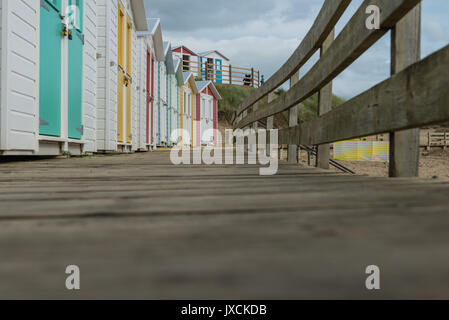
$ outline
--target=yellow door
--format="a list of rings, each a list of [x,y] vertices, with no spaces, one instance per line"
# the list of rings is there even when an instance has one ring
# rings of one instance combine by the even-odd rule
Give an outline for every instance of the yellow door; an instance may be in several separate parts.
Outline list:
[[[132,111],[131,113],[132,107],[131,103],[132,101],[131,96],[132,92],[131,88],[132,86],[131,81],[128,81],[128,84],[126,92],[127,96],[126,113],[126,133],[127,143],[132,143]],[[126,72],[128,79],[131,79],[132,71],[132,42],[131,38],[132,34],[131,23],[129,17],[127,17],[127,34],[126,32],[127,42],[126,40],[127,46],[126,55],[127,59],[126,68]]]
[[[123,7],[119,6],[118,11],[118,65],[119,69],[118,74],[117,97],[117,138],[118,142],[124,142],[124,90],[125,84],[124,71],[124,25],[125,19]]]

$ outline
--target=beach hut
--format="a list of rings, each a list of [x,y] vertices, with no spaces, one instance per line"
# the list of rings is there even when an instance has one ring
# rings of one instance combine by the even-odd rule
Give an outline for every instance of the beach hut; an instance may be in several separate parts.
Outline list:
[[[165,58],[165,62],[166,76],[165,74],[166,88],[165,97],[167,106],[165,112],[165,137],[167,146],[172,146],[171,135],[173,128],[173,115],[175,110],[174,105],[173,92],[175,88],[175,69],[173,56],[171,48],[171,44],[168,42],[164,43]]]
[[[197,81],[196,84],[198,89],[197,100],[196,121],[195,119],[196,128],[195,137],[196,141],[196,145],[200,146],[202,145],[209,146],[216,145],[216,138],[218,126],[218,101],[221,100],[221,97],[212,81]]]
[[[138,150],[141,151],[147,151],[156,147],[155,142],[156,131],[154,122],[157,116],[155,118],[155,90],[158,86],[157,77],[157,70],[156,63],[160,61],[165,61],[165,53],[163,49],[162,33],[159,19],[148,19],[149,31],[145,32],[137,32],[138,60],[138,95]]]
[[[137,42],[137,65],[138,69],[137,76],[137,83],[138,97],[137,102],[138,106],[137,111],[137,118],[138,118],[136,142],[138,151],[147,151],[151,148],[150,139],[150,124],[151,110],[150,106],[151,102],[151,92],[152,78],[151,80],[152,66],[151,59],[153,54],[149,42],[149,37],[138,33]]]
[[[165,61],[165,54],[163,46],[162,29],[160,19],[149,18],[148,23],[149,31],[143,32],[137,32],[138,38],[138,45],[140,46],[139,81],[139,96],[139,120],[139,150],[155,149],[157,147],[159,127],[158,122],[158,116],[159,112],[158,107],[159,98],[158,63]]]
[[[178,46],[172,49],[172,50],[175,57],[179,58],[182,62],[182,71],[184,72],[197,71],[199,67],[198,62],[199,62],[198,57],[196,53],[185,46]]]
[[[174,60],[175,74],[172,80],[173,80],[172,87],[173,85],[172,96],[173,106],[174,110],[172,120],[172,132],[173,134],[173,130],[181,129],[181,91],[184,84],[184,81],[182,69],[182,63],[179,58],[175,57]],[[171,136],[172,139],[171,144],[177,144],[181,141],[177,136],[172,134]]]
[[[117,1],[97,1],[98,46],[97,61],[98,74],[97,81],[97,121],[96,140],[97,150],[104,152],[114,151],[129,152],[138,149],[137,139],[133,139],[137,133],[138,121],[136,111],[138,107],[137,70],[137,31],[148,31],[144,2],[143,0],[119,0]]]
[[[201,76],[203,80],[209,80],[213,81],[217,83],[223,83],[223,71],[225,67],[228,68],[231,63],[229,58],[228,58],[218,51],[216,50],[212,50],[204,52],[198,53],[198,57],[201,67]]]
[[[96,151],[95,141],[96,75],[97,69],[95,63],[97,46],[96,31],[96,0],[44,0],[40,1],[0,1],[0,8],[0,98],[0,155],[59,155],[65,153],[79,154]]]
[[[164,52],[164,61],[157,62],[157,115],[156,119],[157,123],[157,135],[156,133],[157,143],[156,141],[157,146],[162,147],[166,146],[167,142],[166,135],[166,111],[168,103],[167,102],[167,70],[165,60],[165,49]]]
[[[196,96],[198,92],[195,79],[193,73],[187,72],[189,73],[183,72],[183,85],[181,88],[181,113],[180,118],[181,122],[180,127],[183,133],[181,137],[181,141],[184,146],[189,146],[194,147],[194,117],[196,105]]]

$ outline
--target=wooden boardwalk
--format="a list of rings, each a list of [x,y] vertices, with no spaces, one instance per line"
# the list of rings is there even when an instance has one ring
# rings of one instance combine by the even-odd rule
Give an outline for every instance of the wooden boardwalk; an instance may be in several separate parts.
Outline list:
[[[449,183],[414,179],[388,179],[338,174],[318,169],[282,164],[278,176],[259,177],[257,166],[174,166],[170,164],[168,151],[142,154],[0,163],[0,298],[271,298],[449,298]],[[81,291],[73,292],[65,290],[65,267],[73,264],[81,267]],[[381,290],[374,292],[365,289],[365,267],[374,264],[381,268]]]

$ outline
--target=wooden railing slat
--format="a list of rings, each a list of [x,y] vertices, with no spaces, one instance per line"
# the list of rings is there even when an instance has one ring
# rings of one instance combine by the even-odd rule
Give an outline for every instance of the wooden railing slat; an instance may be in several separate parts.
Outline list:
[[[415,8],[408,13],[403,19],[396,24],[392,31],[391,39],[392,43],[391,48],[391,73],[396,74],[421,59],[421,6],[419,3]],[[390,150],[389,177],[417,177],[419,174],[419,149],[420,131],[419,127],[407,130],[390,133]]]
[[[317,63],[292,89],[285,93],[281,94],[279,98],[256,112],[252,113],[238,123],[235,127],[241,128],[253,122],[257,121],[284,111],[296,104],[300,103],[315,93],[328,83],[349,66],[389,30],[402,18],[422,0],[366,0],[351,19],[329,49]],[[382,9],[381,20],[381,29],[370,30],[365,27],[366,16],[366,7],[369,5],[376,5]],[[265,89],[265,85],[255,92],[260,95]],[[239,108],[238,114],[247,108]]]
[[[330,82],[323,87],[319,92],[318,97],[318,116],[324,115],[326,113],[332,110],[332,100],[333,96],[332,89],[333,89],[332,82]],[[317,154],[316,159],[316,167],[323,169],[329,169],[330,151],[330,144],[323,144],[318,146]],[[321,55],[324,55],[326,51],[330,48],[334,40],[335,34],[334,29],[329,35],[323,45],[321,49]]]
[[[437,52],[404,70],[328,113],[316,119],[293,128],[279,130],[279,144],[287,144],[317,145],[379,134],[392,131],[396,131],[442,123],[449,121],[449,76],[449,45]]]
[[[239,107],[236,114],[238,115],[268,94],[276,89],[296,73],[318,49],[329,33],[334,27],[352,0],[326,0],[320,12],[311,29],[293,54],[288,60],[267,82],[252,95],[245,100]]]

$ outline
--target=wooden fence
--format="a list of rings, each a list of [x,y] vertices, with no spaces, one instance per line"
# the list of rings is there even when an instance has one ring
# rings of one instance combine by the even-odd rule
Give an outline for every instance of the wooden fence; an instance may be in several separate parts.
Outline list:
[[[193,73],[195,77],[205,80],[209,80],[218,83],[247,86],[258,88],[261,80],[260,71],[254,70],[254,68],[245,68],[228,65],[222,65],[206,62],[201,62],[189,60],[183,60],[183,67],[185,72],[189,71]]]
[[[441,148],[445,149],[449,147],[449,132],[428,132],[425,146],[427,150],[431,150],[432,146],[434,148]]]
[[[326,0],[314,24],[300,45],[289,59],[266,83],[240,105],[232,120],[234,128],[256,127],[256,122],[267,118],[267,129],[272,129],[274,115],[288,110],[290,128],[279,130],[279,144],[289,144],[288,160],[293,163],[298,161],[297,145],[318,146],[317,167],[329,168],[329,143],[384,133],[390,133],[390,176],[395,177],[418,176],[419,157],[419,127],[426,126],[449,121],[449,45],[423,60],[420,60],[421,33],[421,0],[368,0],[363,3],[343,29],[336,39],[334,39],[334,27],[346,10],[351,0]],[[372,88],[332,110],[332,81],[391,29],[392,33],[391,66],[391,77]],[[298,125],[297,105],[316,93],[319,94],[318,118]],[[380,29],[370,29],[365,25],[368,18],[367,9],[369,5],[376,5],[380,10]],[[299,80],[299,71],[317,50],[321,51],[320,60]],[[290,79],[290,90],[276,98],[272,93],[276,89]],[[258,102],[267,95],[269,103],[260,109]]]

